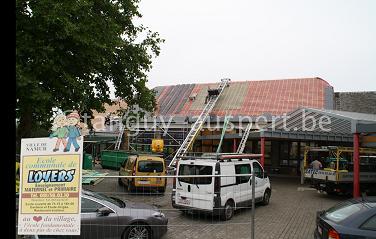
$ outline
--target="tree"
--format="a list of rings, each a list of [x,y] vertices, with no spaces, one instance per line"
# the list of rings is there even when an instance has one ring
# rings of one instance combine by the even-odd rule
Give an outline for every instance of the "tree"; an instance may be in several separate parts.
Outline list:
[[[115,89],[115,96],[121,98],[129,105],[138,104],[143,110],[152,111],[155,106],[155,99],[152,91],[146,87],[147,73],[152,68],[152,59],[160,54],[160,45],[164,40],[160,38],[158,33],[153,32],[141,24],[135,25],[134,20],[142,17],[138,8],[139,0],[66,0],[62,1],[50,0],[16,0],[16,116],[19,121],[17,132],[17,138],[30,137],[35,129],[49,129],[54,109],[68,110],[75,109],[81,112],[89,112],[93,109],[103,113],[105,103],[111,104],[108,83],[112,83]]]

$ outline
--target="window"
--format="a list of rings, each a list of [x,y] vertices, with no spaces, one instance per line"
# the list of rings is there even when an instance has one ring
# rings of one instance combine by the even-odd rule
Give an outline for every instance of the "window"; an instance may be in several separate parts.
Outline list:
[[[376,231],[376,215],[373,216],[364,223],[361,227],[363,229],[369,230],[373,230]]]
[[[292,160],[297,160],[299,157],[298,146],[298,142],[291,142],[291,145],[289,149],[289,159]]]
[[[113,204],[121,208],[124,208],[125,206],[125,202],[120,199],[116,197],[108,196],[104,194],[92,191],[86,190],[85,194],[90,196],[100,201],[105,201]]]
[[[328,219],[335,222],[339,222],[345,219],[358,212],[363,208],[365,207],[361,204],[352,204],[354,203],[350,201],[346,201],[348,202],[345,202],[333,207],[330,209],[326,211],[325,216]]]
[[[180,165],[179,168],[179,175],[212,175],[213,173],[213,168],[212,166],[192,165],[188,165],[184,164],[186,165]],[[212,178],[210,177],[204,177],[200,178],[178,178],[179,181],[192,184],[211,184],[212,182]]]
[[[163,172],[163,162],[159,161],[143,160],[138,162],[138,171],[141,172]]]
[[[255,177],[262,178],[263,178],[263,170],[259,164],[255,162],[253,164],[253,168],[255,175]]]
[[[88,213],[95,212],[99,209],[103,207],[103,205],[86,198],[82,198],[81,203],[81,212],[84,213]]]
[[[126,164],[126,168],[128,168],[129,169],[132,165],[135,159],[135,158],[133,155],[132,157],[128,157],[127,163]]]
[[[279,158],[280,156],[280,162],[281,166],[288,166],[289,154],[289,142],[280,142],[279,147],[280,153]]]
[[[235,173],[238,174],[251,174],[251,168],[249,164],[241,164],[239,165],[235,165]],[[249,181],[250,177],[251,176],[236,176],[236,183],[238,184],[247,183]]]

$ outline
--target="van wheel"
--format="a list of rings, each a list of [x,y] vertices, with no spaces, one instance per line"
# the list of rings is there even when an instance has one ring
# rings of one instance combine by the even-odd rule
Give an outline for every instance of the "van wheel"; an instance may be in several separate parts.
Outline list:
[[[233,217],[234,213],[234,203],[231,201],[227,201],[223,210],[223,212],[221,216],[221,219],[225,221],[228,220],[229,220]]]
[[[263,195],[262,205],[267,205],[269,204],[271,193],[270,195],[270,190],[266,189],[268,190],[265,190],[264,197]]]

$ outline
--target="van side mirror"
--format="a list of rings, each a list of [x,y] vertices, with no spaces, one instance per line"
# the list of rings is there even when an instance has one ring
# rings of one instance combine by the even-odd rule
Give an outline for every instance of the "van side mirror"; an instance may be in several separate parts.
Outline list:
[[[268,175],[267,171],[264,171],[264,178],[267,178],[268,176]]]

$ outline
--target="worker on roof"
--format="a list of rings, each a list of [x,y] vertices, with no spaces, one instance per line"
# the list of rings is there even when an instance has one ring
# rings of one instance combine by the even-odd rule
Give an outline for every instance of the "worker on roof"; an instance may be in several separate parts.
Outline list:
[[[317,170],[322,168],[322,163],[318,160],[316,159],[310,163],[311,168],[316,169],[317,169]]]

